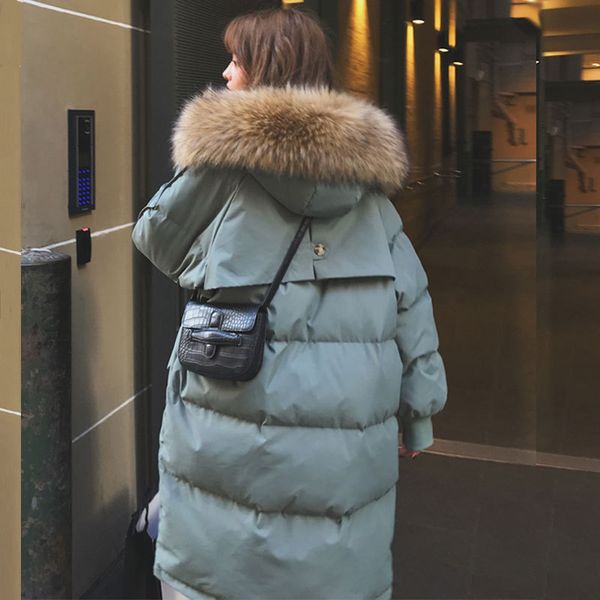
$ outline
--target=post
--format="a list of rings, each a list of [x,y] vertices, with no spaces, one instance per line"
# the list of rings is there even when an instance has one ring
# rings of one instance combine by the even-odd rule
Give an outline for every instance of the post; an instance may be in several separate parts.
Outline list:
[[[71,598],[71,354],[70,257],[56,252],[33,250],[22,253],[22,355],[22,469],[21,492],[22,514],[22,598]]]

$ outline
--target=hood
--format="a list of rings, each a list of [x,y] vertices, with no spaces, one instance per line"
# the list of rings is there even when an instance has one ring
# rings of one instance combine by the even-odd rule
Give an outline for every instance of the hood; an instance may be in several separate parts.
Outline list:
[[[401,187],[408,169],[404,140],[391,117],[371,103],[347,93],[320,88],[286,87],[288,88],[258,87],[237,91],[209,89],[186,102],[175,125],[172,136],[172,157],[175,168],[206,166],[247,169],[263,187],[289,209],[297,213],[318,216],[334,216],[349,211],[369,189],[377,188],[390,196]]]

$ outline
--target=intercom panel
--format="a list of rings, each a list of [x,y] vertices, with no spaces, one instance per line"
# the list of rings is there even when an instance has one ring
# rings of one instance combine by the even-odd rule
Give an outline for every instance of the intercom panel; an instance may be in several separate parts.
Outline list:
[[[68,208],[70,216],[91,212],[95,207],[95,110],[68,110],[69,176],[69,199]]]

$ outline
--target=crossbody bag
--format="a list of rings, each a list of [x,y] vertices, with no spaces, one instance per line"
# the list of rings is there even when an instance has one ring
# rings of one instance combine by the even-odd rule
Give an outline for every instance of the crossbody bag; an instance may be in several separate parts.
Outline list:
[[[186,369],[209,378],[236,381],[246,381],[256,377],[262,365],[266,337],[267,311],[273,298],[310,223],[312,217],[304,217],[261,304],[248,303],[244,304],[213,303],[202,299],[191,298],[186,305],[182,319],[182,328],[178,350],[179,361]]]

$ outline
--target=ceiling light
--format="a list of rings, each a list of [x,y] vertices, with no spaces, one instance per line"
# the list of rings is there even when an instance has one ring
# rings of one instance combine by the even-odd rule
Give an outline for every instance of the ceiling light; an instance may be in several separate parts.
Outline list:
[[[410,9],[410,19],[414,25],[420,25],[425,23],[424,16],[424,6],[422,0],[411,0],[409,5]]]
[[[450,59],[453,65],[458,66],[464,66],[464,55],[462,47],[456,47],[452,49],[450,55]]]
[[[437,37],[437,42],[438,52],[445,53],[449,52],[450,47],[448,41],[448,32],[443,30],[438,32]]]

